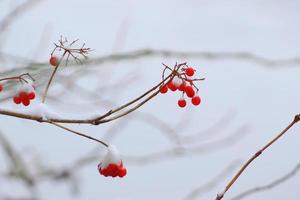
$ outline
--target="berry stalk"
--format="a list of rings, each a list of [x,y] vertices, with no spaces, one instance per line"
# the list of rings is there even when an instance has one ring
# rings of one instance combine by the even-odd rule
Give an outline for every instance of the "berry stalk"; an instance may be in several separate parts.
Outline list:
[[[57,65],[54,66],[54,69],[52,73],[45,89],[43,95],[42,99],[42,103],[45,103],[48,92],[49,89],[55,75],[59,66],[60,66],[60,64],[67,52],[66,50],[60,59]]]

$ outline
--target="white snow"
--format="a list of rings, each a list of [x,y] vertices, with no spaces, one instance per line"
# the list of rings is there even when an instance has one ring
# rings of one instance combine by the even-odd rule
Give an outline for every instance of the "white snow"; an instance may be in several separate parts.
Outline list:
[[[174,86],[179,87],[181,85],[182,81],[182,79],[181,79],[177,76],[175,76],[172,80],[173,85],[176,85]]]
[[[33,91],[34,91],[34,90],[33,86],[31,82],[27,82],[29,83],[24,83],[18,87],[17,91],[18,95],[20,92],[24,92],[29,93]]]
[[[121,160],[119,152],[115,146],[113,145],[109,145],[108,149],[107,147],[107,152],[103,160],[98,166],[98,168],[104,168],[108,166],[110,164],[115,164],[120,165],[122,161]]]
[[[23,113],[35,116],[42,117],[43,120],[51,119],[56,118],[60,118],[59,115],[50,108],[49,107],[49,106],[43,103],[39,103],[39,104],[32,105],[25,109],[23,109]]]

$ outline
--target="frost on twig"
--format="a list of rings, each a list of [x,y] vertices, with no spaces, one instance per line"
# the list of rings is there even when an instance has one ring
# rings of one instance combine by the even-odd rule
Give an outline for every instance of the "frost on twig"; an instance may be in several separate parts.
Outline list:
[[[31,106],[26,109],[24,109],[23,113],[26,114],[39,117],[43,120],[46,120],[56,118],[60,118],[59,114],[58,114],[49,107],[50,106],[43,103],[39,103]]]

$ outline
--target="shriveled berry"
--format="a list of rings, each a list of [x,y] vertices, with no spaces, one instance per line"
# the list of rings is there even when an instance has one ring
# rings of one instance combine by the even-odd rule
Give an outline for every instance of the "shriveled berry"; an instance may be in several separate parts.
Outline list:
[[[192,97],[195,95],[195,92],[192,86],[186,86],[185,88],[185,92],[187,96],[191,98]]]
[[[17,96],[16,95],[13,99],[14,103],[16,104],[20,104],[21,102],[21,98]]]
[[[167,93],[168,89],[168,86],[166,85],[161,85],[160,88],[160,93],[164,94]]]
[[[185,71],[187,76],[193,76],[195,71],[194,68],[190,67],[188,67],[188,69],[187,67]]]
[[[51,56],[49,61],[51,65],[57,67],[59,65],[59,61],[57,57],[55,56]]]
[[[185,99],[182,98],[178,100],[178,106],[182,108],[186,106],[186,104],[187,104]]]
[[[196,106],[200,104],[201,102],[201,98],[198,96],[194,96],[191,100],[192,104]]]
[[[174,82],[170,81],[168,83],[168,88],[172,91],[176,91],[177,89],[177,87],[172,83]]]

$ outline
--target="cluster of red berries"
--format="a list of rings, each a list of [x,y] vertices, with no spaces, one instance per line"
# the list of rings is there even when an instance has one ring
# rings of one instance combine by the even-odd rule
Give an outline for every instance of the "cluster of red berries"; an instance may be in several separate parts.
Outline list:
[[[101,167],[101,162],[98,166],[98,170],[100,174],[106,177],[111,176],[111,177],[115,177],[119,176],[120,177],[124,177],[127,173],[127,172],[126,168],[123,167],[123,163],[121,161],[120,165],[119,165],[112,163],[107,165],[106,167],[102,168]]]
[[[25,84],[23,84],[17,93],[13,98],[14,103],[17,104],[21,104],[21,102],[24,106],[28,106],[30,103],[30,101],[35,99],[35,92],[34,88],[31,84],[27,83]]]
[[[160,87],[160,93],[164,94],[168,92],[168,90],[174,91],[178,91],[177,90],[182,92],[182,96],[178,101],[178,106],[182,108],[186,106],[187,102],[184,97],[185,95],[189,98],[191,98],[191,100],[192,104],[196,106],[200,105],[201,101],[201,100],[200,96],[196,95],[198,90],[193,81],[198,79],[193,79],[193,77],[195,73],[195,69],[191,67],[185,67],[181,68],[182,72],[176,71],[176,72],[172,79],[166,84],[162,84]]]
[[[4,85],[0,84],[0,92],[4,91],[3,90],[3,86]]]

